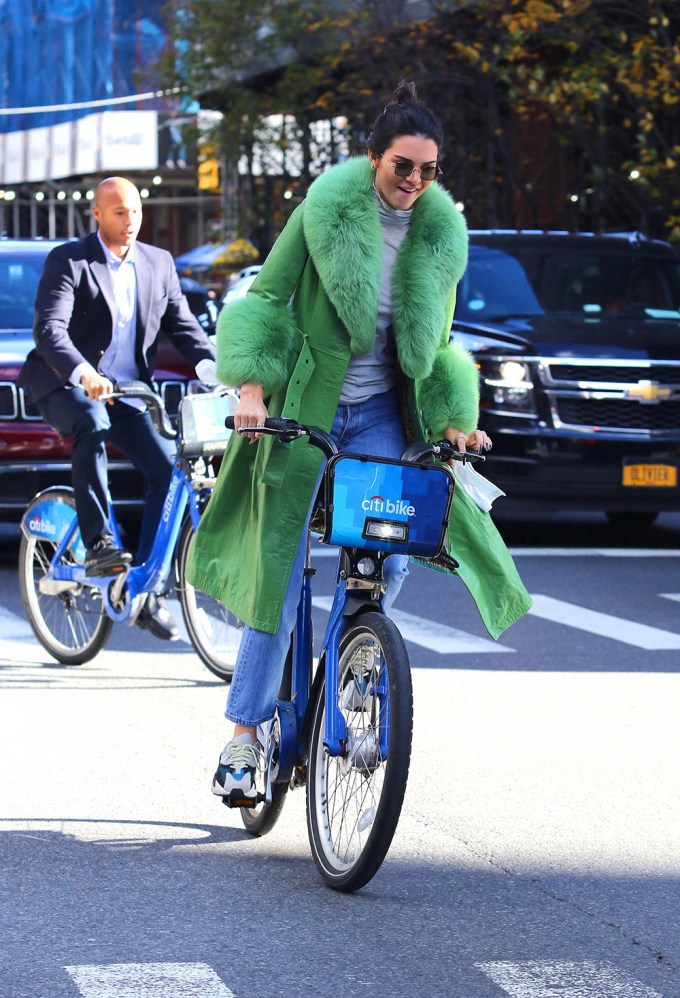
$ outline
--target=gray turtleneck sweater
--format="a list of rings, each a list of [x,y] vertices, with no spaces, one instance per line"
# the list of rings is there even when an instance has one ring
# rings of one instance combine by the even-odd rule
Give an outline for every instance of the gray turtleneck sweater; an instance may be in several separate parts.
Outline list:
[[[364,356],[352,356],[338,403],[345,405],[359,404],[372,396],[386,392],[397,383],[398,365],[392,320],[392,271],[400,245],[408,233],[412,210],[395,210],[385,202],[374,188],[383,236],[383,259],[375,342],[371,351]]]

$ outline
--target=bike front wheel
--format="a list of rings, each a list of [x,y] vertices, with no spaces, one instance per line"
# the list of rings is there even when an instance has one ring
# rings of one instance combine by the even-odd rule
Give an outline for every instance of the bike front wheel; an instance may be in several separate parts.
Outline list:
[[[181,532],[177,552],[177,578],[179,599],[186,628],[193,646],[202,662],[215,675],[227,682],[232,678],[236,657],[241,640],[243,624],[219,601],[192,586],[186,579],[186,566],[194,533],[192,522],[188,519]]]
[[[407,652],[402,637],[393,622],[377,612],[366,612],[348,626],[340,641],[337,698],[348,730],[341,755],[331,756],[324,747],[326,726],[325,691],[323,685],[315,705],[311,730],[307,791],[307,819],[310,844],[315,862],[327,886],[348,893],[363,887],[377,872],[390,846],[400,815],[409,770],[413,716],[411,675]]]
[[[22,532],[19,555],[19,587],[25,614],[37,639],[50,655],[63,664],[76,665],[89,661],[103,648],[112,630],[113,622],[106,614],[99,589],[93,586],[76,583],[56,583],[48,577],[49,568],[58,546],[56,542]],[[50,501],[76,507],[71,492],[54,490],[50,495]],[[65,565],[78,565],[75,542],[65,550],[60,562]],[[32,507],[39,502],[43,505],[45,499],[36,499],[28,508],[26,516],[30,521]]]

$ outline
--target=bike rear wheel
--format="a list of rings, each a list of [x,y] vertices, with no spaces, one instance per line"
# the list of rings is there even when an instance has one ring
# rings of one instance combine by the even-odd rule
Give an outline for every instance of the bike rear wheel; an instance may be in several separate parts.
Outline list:
[[[219,601],[192,586],[186,579],[186,566],[194,531],[191,521],[187,520],[182,529],[177,550],[177,571],[178,593],[185,625],[192,644],[202,662],[215,675],[227,682],[232,678],[236,657],[241,640],[243,624]]]
[[[25,614],[37,639],[49,654],[62,664],[77,665],[89,661],[103,648],[112,630],[113,622],[105,613],[100,591],[96,587],[74,583],[59,592],[48,590],[45,577],[58,546],[55,542],[22,533],[19,555],[19,587]],[[54,490],[49,499],[76,508],[71,492]],[[72,545],[63,553],[62,564],[78,564]],[[33,502],[28,508],[26,515],[30,519]]]
[[[347,738],[340,756],[330,756],[323,746],[326,731],[324,686],[315,704],[311,731],[307,791],[307,820],[310,843],[315,863],[327,885],[339,891],[352,892],[364,886],[377,872],[390,846],[400,815],[409,769],[412,733],[412,686],[407,650],[396,626],[382,614],[366,612],[348,626],[340,641],[337,696],[347,727]]]

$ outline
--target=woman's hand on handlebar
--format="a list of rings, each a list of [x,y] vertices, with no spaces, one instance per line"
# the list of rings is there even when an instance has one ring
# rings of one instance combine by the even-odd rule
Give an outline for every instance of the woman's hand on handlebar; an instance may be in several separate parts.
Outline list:
[[[462,453],[466,453],[468,448],[478,451],[480,453],[490,450],[492,446],[492,441],[486,432],[478,428],[467,434],[456,428],[448,427],[444,434],[445,438],[453,443],[457,450]]]
[[[251,442],[261,438],[264,434],[243,432],[247,427],[262,426],[268,417],[268,411],[264,403],[262,386],[252,383],[243,383],[240,388],[240,399],[234,417],[234,426],[236,431],[241,431],[241,435],[246,436]]]

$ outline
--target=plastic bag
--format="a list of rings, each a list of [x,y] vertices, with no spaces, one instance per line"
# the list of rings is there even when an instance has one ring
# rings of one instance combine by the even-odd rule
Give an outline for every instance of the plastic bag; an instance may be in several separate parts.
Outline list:
[[[490,510],[495,499],[501,496],[505,496],[504,492],[484,477],[477,473],[469,462],[455,461],[452,465],[456,484],[464,490],[479,508],[487,512]]]

